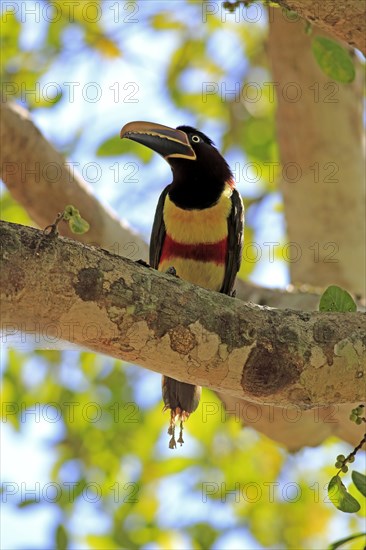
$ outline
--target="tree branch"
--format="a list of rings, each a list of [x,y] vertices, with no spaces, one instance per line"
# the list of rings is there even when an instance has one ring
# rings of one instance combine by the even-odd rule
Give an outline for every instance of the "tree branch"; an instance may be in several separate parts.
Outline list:
[[[13,103],[1,103],[0,107],[1,111],[1,141],[3,145],[0,151],[1,165],[1,177],[11,193],[40,227],[45,227],[53,221],[57,212],[63,209],[66,204],[72,204],[79,209],[82,215],[91,221],[91,230],[82,236],[71,234],[66,223],[60,227],[60,233],[87,244],[92,244],[132,259],[148,259],[148,245],[124,222],[120,222],[112,211],[101,205],[81,177],[69,167],[66,161],[49,143],[31,120],[27,111]],[[238,298],[260,304],[283,309],[287,308],[303,310],[313,310],[317,308],[321,291],[304,285],[301,289],[290,286],[288,290],[270,289],[239,280],[236,285]],[[47,168],[53,166],[61,170],[62,177],[58,177],[55,182],[48,181],[47,177],[53,177]],[[28,173],[35,170],[36,165],[38,169],[34,175]]]
[[[51,223],[59,212],[68,204],[76,206],[87,220],[93,220],[88,233],[78,236],[78,240],[85,243],[98,245],[106,249],[117,251],[121,254],[136,260],[140,258],[147,258],[148,247],[141,237],[130,228],[125,222],[121,222],[113,211],[100,203],[88,185],[76,172],[71,162],[67,161],[46,139],[31,120],[27,111],[14,103],[0,102],[0,137],[2,146],[0,151],[1,169],[1,177],[16,201],[24,207],[30,216],[42,228]],[[65,223],[59,228],[62,234],[75,238]]]
[[[365,41],[366,31],[366,2],[358,0],[349,0],[345,1],[335,0],[275,0],[273,1],[283,8],[294,11],[308,21],[334,36],[357,48],[366,55],[366,45]]]
[[[1,222],[2,262],[1,279],[2,305],[2,329],[5,334],[17,327],[27,332],[44,333],[128,361],[137,363],[152,370],[254,402],[306,408],[327,404],[362,400],[366,360],[364,313],[333,313],[282,311],[245,303],[195,286],[104,251],[63,238],[52,238],[33,228]]]

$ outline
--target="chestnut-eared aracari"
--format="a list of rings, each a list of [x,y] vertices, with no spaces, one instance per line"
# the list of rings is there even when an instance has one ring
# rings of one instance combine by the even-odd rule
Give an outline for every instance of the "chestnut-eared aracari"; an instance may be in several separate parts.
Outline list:
[[[158,153],[170,164],[173,175],[173,182],[165,188],[160,196],[155,214],[150,243],[150,266],[161,271],[166,271],[173,266],[178,277],[208,289],[231,295],[236,275],[240,267],[242,252],[244,221],[244,210],[240,195],[236,189],[233,175],[227,163],[209,138],[201,132],[189,126],[180,126],[175,129],[158,124],[147,122],[130,122],[121,129],[121,138],[126,138],[146,146]],[[162,384],[165,409],[171,409],[171,420],[168,434],[172,435],[169,446],[173,449],[176,445],[174,434],[176,419],[181,421],[181,431],[178,442],[182,444],[182,423],[198,407],[201,391],[200,387],[175,380],[164,375]]]

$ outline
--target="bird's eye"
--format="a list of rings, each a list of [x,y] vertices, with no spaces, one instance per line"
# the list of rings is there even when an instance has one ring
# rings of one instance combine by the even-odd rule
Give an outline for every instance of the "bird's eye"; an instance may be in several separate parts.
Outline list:
[[[193,135],[191,139],[192,139],[192,141],[196,143],[200,142],[200,137],[196,135]]]

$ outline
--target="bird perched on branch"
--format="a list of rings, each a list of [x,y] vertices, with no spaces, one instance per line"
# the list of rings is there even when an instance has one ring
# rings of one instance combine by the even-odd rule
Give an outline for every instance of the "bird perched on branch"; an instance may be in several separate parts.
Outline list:
[[[144,145],[158,153],[170,164],[173,174],[173,182],[165,188],[160,196],[155,214],[150,243],[150,266],[161,271],[166,271],[172,267],[180,278],[208,289],[231,295],[236,275],[240,267],[242,251],[244,220],[244,210],[240,195],[236,189],[232,173],[227,163],[209,138],[201,132],[189,126],[180,126],[175,129],[158,124],[147,122],[130,122],[121,129],[121,138],[126,138]],[[175,433],[175,422],[180,420],[180,436],[177,443],[183,444],[182,432],[183,423],[198,406],[201,393],[200,387],[175,380],[163,375],[162,387],[165,410],[170,408],[171,414],[169,430],[171,437],[169,448],[176,448]]]

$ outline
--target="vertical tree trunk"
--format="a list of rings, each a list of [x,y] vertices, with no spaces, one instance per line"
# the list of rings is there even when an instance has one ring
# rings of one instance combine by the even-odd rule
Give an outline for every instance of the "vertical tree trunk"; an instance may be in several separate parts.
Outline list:
[[[295,243],[289,248],[291,252],[290,272],[292,283],[306,283],[324,287],[332,283],[340,285],[355,293],[365,293],[365,249],[366,245],[365,218],[365,167],[362,112],[363,106],[363,81],[358,58],[353,57],[358,70],[355,81],[350,84],[336,83],[324,74],[316,62],[311,49],[311,39],[321,33],[315,28],[310,36],[305,34],[305,20],[289,21],[282,10],[274,8],[269,11],[270,22],[269,51],[278,100],[277,121],[277,130],[283,170],[282,185],[289,242]]]
[[[325,287],[333,283],[343,287],[354,293],[365,295],[365,256],[366,242],[365,219],[365,165],[363,113],[363,71],[357,57],[352,53],[356,68],[356,78],[352,84],[336,83],[324,74],[318,65],[311,50],[311,41],[314,36],[326,34],[314,28],[310,36],[305,33],[305,20],[290,21],[283,10],[269,7],[270,30],[269,35],[269,55],[272,66],[273,80],[276,86],[278,103],[277,114],[277,130],[283,173],[281,185],[284,201],[288,240],[293,243],[290,270],[292,282]],[[297,427],[300,431],[304,430],[298,443],[311,445],[317,442],[316,433],[327,431],[352,443],[358,442],[360,432],[359,427],[349,421],[351,404],[330,409],[324,408],[318,411],[318,425],[314,425],[313,412],[305,413]],[[286,426],[286,422],[280,422],[279,430],[284,432],[284,441],[291,435],[291,426]]]

